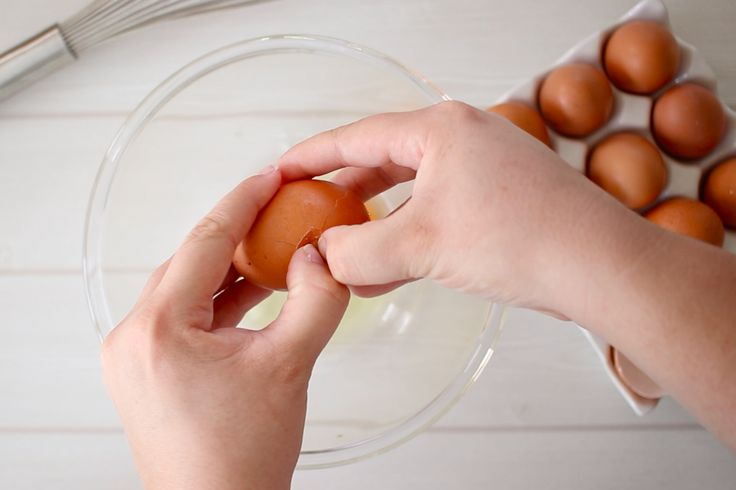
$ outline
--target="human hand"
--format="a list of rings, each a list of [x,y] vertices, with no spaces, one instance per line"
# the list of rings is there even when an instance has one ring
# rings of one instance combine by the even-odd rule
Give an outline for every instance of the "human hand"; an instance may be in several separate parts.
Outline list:
[[[289,150],[278,163],[285,179],[297,179],[341,169],[333,181],[353,189],[366,199],[404,181],[415,179],[411,198],[386,218],[360,225],[332,228],[324,233],[318,245],[334,277],[361,294],[381,293],[409,280],[426,277],[448,286],[509,304],[531,307],[571,319],[600,335],[625,354],[688,409],[717,436],[736,451],[736,384],[732,383],[736,360],[736,311],[733,306],[736,283],[736,258],[721,249],[663,230],[628,209],[569,166],[544,145],[502,119],[454,101],[413,112],[377,115],[311,138]]]
[[[288,489],[300,448],[306,410],[307,386],[315,360],[331,336],[348,305],[349,291],[333,279],[316,249],[309,244],[293,256],[287,277],[288,299],[277,319],[260,332],[235,328],[246,312],[270,293],[238,278],[230,264],[236,246],[247,233],[259,209],[269,201],[281,182],[278,170],[247,179],[225,197],[194,229],[171,259],[153,273],[131,313],[107,336],[101,349],[105,382],[119,412],[145,487],[161,489]]]
[[[564,162],[547,147],[500,118],[458,102],[448,102],[414,112],[378,115],[310,138],[288,151],[278,164],[286,180],[318,175],[344,167],[333,181],[348,186],[367,199],[400,182],[415,179],[411,199],[389,217],[358,226],[336,227],[325,232],[319,246],[335,278],[365,294],[382,292],[408,280],[427,277],[449,287],[508,303],[565,314],[558,293],[564,278],[559,266],[569,254],[566,248],[571,240],[585,240],[585,229],[578,225],[621,206]]]

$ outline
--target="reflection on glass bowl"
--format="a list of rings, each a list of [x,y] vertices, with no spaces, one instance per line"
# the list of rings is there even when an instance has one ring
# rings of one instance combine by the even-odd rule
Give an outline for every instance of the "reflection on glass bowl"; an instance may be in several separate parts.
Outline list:
[[[272,36],[237,43],[211,53],[191,63],[157,87],[133,112],[110,145],[100,168],[88,209],[84,256],[85,283],[94,323],[103,338],[131,307],[149,273],[170,254],[196,221],[239,181],[276,159],[289,146],[315,133],[376,113],[417,109],[447,98],[426,80],[384,55],[345,41],[311,36]],[[311,383],[304,441],[299,463],[301,468],[328,466],[358,460],[399,444],[436,420],[479,375],[491,353],[502,323],[501,307],[444,289],[428,281],[419,281],[375,299],[352,298],[346,317],[316,364]],[[284,297],[276,293],[245,316],[242,327],[262,328],[276,316]],[[386,191],[369,206],[386,212],[396,208],[410,195],[410,183]]]

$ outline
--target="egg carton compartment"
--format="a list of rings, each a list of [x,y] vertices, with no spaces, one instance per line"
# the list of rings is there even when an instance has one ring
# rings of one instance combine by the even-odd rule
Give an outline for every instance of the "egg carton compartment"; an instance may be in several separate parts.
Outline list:
[[[597,130],[582,138],[571,138],[558,133],[545,121],[553,149],[570,165],[585,174],[589,152],[601,141],[613,133],[628,131],[642,135],[660,151],[668,173],[666,185],[655,201],[639,211],[645,211],[671,197],[680,196],[699,200],[702,177],[714,166],[730,157],[736,156],[736,113],[718,98],[726,116],[726,131],[719,144],[704,158],[693,160],[681,160],[670,155],[657,143],[650,128],[652,110],[656,100],[674,85],[686,82],[694,82],[709,89],[718,97],[716,76],[713,71],[695,47],[682,40],[670,28],[669,17],[665,5],[659,0],[642,0],[612,25],[595,33],[571,48],[547,70],[515,87],[499,99],[497,103],[513,101],[526,103],[539,111],[538,94],[542,83],[551,71],[560,66],[575,62],[585,62],[605,72],[602,61],[602,56],[607,40],[618,27],[630,21],[639,20],[655,21],[669,28],[680,47],[680,65],[674,78],[652,94],[640,95],[624,92],[610,82],[614,100],[613,112],[607,123]],[[636,414],[643,415],[655,407],[659,399],[643,398],[630,389],[617,373],[611,357],[611,346],[602,339],[583,329],[584,334],[590,341],[613,383]],[[732,253],[736,253],[736,230],[726,228],[723,247]]]

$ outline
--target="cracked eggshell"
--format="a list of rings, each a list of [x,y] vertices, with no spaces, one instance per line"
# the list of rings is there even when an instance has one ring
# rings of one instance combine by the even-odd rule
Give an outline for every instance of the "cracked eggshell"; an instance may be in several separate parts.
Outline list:
[[[350,190],[330,182],[318,180],[302,180],[284,184],[264,208],[259,213],[247,235],[237,248],[233,260],[233,264],[237,271],[251,283],[267,289],[278,290],[286,290],[286,277],[290,260],[295,251],[299,248],[310,243],[316,247],[320,236],[325,230],[334,226],[360,224],[370,220],[369,214],[360,198]]]

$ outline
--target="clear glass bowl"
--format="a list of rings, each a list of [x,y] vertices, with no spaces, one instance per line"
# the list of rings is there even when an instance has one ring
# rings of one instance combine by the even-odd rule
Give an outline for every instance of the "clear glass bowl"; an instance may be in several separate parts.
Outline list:
[[[112,142],[101,165],[88,208],[84,256],[85,284],[92,316],[101,338],[105,336],[128,312],[149,273],[169,256],[193,225],[237,182],[277,159],[291,145],[315,133],[376,113],[416,109],[448,98],[424,79],[383,54],[344,41],[311,36],[272,36],[246,41],[217,50],[191,63],[161,84],[135,109]],[[375,299],[352,298],[348,313],[316,365],[310,387],[306,427],[299,467],[322,467],[354,461],[391,448],[426,428],[451,406],[479,375],[491,354],[502,323],[501,307],[444,289],[428,281],[420,281]],[[242,326],[261,328],[276,316],[284,295],[276,294],[247,314]],[[410,193],[410,183],[387,191],[368,205],[377,213],[387,212],[401,204]]]

